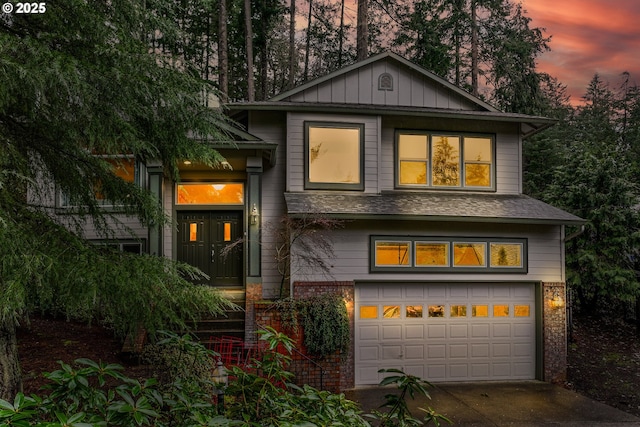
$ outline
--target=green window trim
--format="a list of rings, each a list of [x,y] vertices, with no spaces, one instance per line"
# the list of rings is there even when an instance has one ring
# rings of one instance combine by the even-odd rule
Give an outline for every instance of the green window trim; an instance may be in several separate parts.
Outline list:
[[[360,123],[324,122],[304,122],[304,189],[334,190],[345,190],[364,191],[364,172],[365,165],[364,140],[365,125]]]
[[[395,272],[410,273],[500,273],[528,273],[528,241],[524,238],[478,238],[430,236],[394,236],[370,235],[370,273],[391,273]],[[402,256],[397,255],[402,252]]]
[[[494,135],[410,130],[397,130],[395,138],[395,187],[403,189],[441,189],[485,191],[495,191],[496,183],[496,144]]]

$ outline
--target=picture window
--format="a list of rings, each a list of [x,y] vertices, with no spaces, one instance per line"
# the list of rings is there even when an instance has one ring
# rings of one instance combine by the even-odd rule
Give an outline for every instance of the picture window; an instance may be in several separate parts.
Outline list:
[[[338,124],[305,122],[305,189],[325,189],[364,190],[364,125],[358,124]]]

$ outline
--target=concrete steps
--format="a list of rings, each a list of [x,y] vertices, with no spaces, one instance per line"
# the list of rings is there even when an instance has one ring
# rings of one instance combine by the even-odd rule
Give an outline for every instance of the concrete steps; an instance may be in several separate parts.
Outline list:
[[[215,317],[200,320],[195,326],[193,332],[198,340],[202,343],[208,346],[215,338],[230,337],[245,339],[245,312],[246,302],[244,289],[239,290],[223,290],[223,295],[238,307],[234,309],[227,309],[222,315]]]

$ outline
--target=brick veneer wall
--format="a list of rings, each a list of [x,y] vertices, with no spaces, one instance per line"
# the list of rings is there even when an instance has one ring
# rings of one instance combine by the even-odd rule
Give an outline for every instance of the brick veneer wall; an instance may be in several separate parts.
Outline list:
[[[249,345],[255,345],[256,341],[256,325],[255,306],[255,302],[262,300],[262,283],[247,283],[245,293],[245,342]]]
[[[277,330],[285,333],[295,341],[297,349],[303,354],[311,359],[321,367],[324,372],[321,385],[320,368],[306,361],[304,357],[298,354],[293,354],[290,370],[303,382],[317,388],[322,388],[333,392],[337,392],[354,387],[354,357],[352,344],[347,355],[336,354],[319,358],[309,355],[303,345],[304,337],[304,330],[300,327],[298,333],[282,328],[279,312],[274,308],[273,302],[261,302],[254,303],[255,311],[255,320],[258,325],[270,326]],[[295,282],[293,295],[294,299],[303,299],[328,293],[341,295],[347,303],[347,309],[349,317],[351,337],[353,343],[354,325],[353,303],[354,297],[354,282]]]
[[[543,283],[543,320],[543,369],[544,381],[557,384],[565,382],[567,377],[567,345],[566,290],[565,283],[561,282]],[[551,302],[554,298],[556,294],[562,298],[563,303],[562,307],[554,307]]]

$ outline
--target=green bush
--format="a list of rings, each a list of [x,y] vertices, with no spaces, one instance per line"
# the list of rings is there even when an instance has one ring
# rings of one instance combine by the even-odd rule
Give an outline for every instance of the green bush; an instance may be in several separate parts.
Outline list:
[[[349,319],[345,303],[342,296],[333,294],[322,294],[322,295],[301,299],[286,298],[273,304],[280,314],[283,327],[294,332],[298,332],[299,322],[304,327],[304,345],[309,353],[316,356],[327,356],[339,352],[345,357],[350,347],[351,337]]]
[[[344,395],[316,389],[306,385],[301,387],[291,383],[292,374],[287,371],[294,342],[289,337],[270,328],[260,331],[262,341],[266,342],[267,350],[261,358],[245,369],[234,367],[229,371],[231,381],[225,389],[226,397],[223,402],[213,402],[210,373],[200,359],[204,354],[211,359],[212,353],[186,336],[181,337],[170,334],[153,348],[158,350],[158,361],[171,370],[171,384],[162,384],[155,378],[141,381],[124,376],[120,365],[97,363],[87,359],[78,359],[73,366],[60,362],[61,368],[45,375],[51,382],[48,396],[25,396],[20,392],[11,403],[0,399],[0,424],[24,427],[33,426],[51,427],[120,426],[222,427],[231,426],[254,427],[312,427],[317,426],[370,427],[356,403],[347,399]],[[396,370],[388,370],[396,375],[384,380],[381,385],[397,383],[401,391],[400,396],[388,395],[386,405],[390,410],[385,414],[376,411],[370,416],[379,422],[381,426],[417,426],[446,419],[429,408],[423,422],[413,417],[404,401],[406,395],[413,396],[418,393],[428,396],[425,382]],[[287,354],[277,351],[284,348]]]
[[[172,332],[160,331],[159,335],[165,337],[156,343],[145,346],[140,357],[141,363],[152,367],[154,377],[160,381],[161,385],[169,387],[175,384],[195,383],[199,387],[207,391],[212,391],[212,384],[210,380],[211,373],[214,368],[215,353],[207,349],[187,334],[180,336]]]

